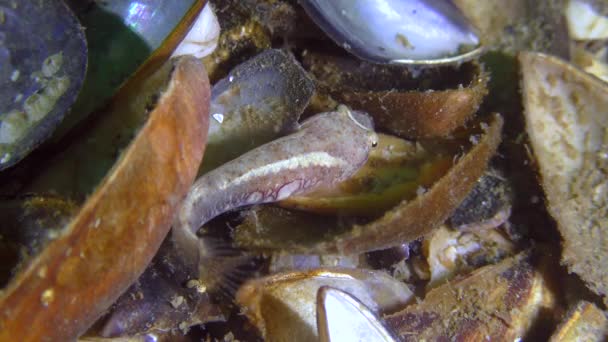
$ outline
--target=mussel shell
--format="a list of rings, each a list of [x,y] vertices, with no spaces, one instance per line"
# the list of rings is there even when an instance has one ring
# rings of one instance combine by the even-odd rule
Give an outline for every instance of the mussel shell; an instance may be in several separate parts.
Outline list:
[[[40,1],[26,0],[18,1],[0,0],[0,170],[11,166],[20,160],[39,144],[48,137],[62,119],[65,113],[75,100],[83,81],[87,65],[87,47],[83,30],[75,16],[62,1]]]
[[[80,126],[73,136],[69,136],[61,141],[62,149],[44,161],[43,167],[22,181],[27,185],[19,191],[25,193],[44,193],[51,192],[82,203],[100,183],[102,179],[114,164],[118,156],[128,145],[136,133],[150,116],[149,109],[155,105],[159,94],[165,91],[174,65],[170,60],[151,75],[131,78],[123,89],[114,96],[110,103],[99,113],[99,119],[90,121],[85,125]],[[23,177],[19,173],[16,177]]]
[[[308,0],[299,2],[316,23],[339,45],[360,58],[379,63],[432,64],[453,63],[472,58],[478,54],[479,41],[472,27],[450,1],[405,1],[401,0],[377,1],[329,1]]]
[[[145,269],[166,235],[178,203],[192,183],[203,153],[208,125],[209,83],[202,64],[192,57],[177,59],[167,90],[161,97],[147,120],[106,177],[59,236],[47,245],[28,266],[16,275],[0,295],[0,340],[46,340],[59,341],[74,340],[93,324]]]
[[[383,324],[381,320],[368,308],[356,298],[346,292],[329,287],[323,287],[318,291],[317,298],[317,327],[320,340],[324,342],[335,341],[343,339],[392,342],[396,340]]]
[[[319,89],[341,103],[345,104],[354,109],[368,112],[374,119],[375,127],[401,137],[418,138],[446,137],[463,125],[476,113],[487,91],[488,75],[478,63],[466,63],[458,67],[443,67],[414,72],[410,69],[400,66],[382,66],[337,55],[322,53],[308,52],[303,57],[303,63],[315,78]]]
[[[555,220],[563,239],[562,262],[567,265],[570,271],[579,275],[594,292],[603,296],[608,303],[608,275],[605,271],[605,266],[608,261],[608,183],[607,179],[608,161],[608,86],[603,82],[585,73],[561,59],[540,53],[525,52],[519,55],[522,71],[522,86],[524,97],[526,128],[541,177],[541,182],[546,195],[548,211]]]
[[[267,340],[276,341],[310,341],[317,340],[316,318],[317,306],[317,294],[320,288],[327,286],[344,291],[355,297],[372,311],[377,314],[391,313],[399,310],[407,305],[414,299],[414,295],[407,285],[391,277],[382,271],[359,269],[321,268],[300,272],[289,272],[279,273],[248,281],[239,290],[236,295],[236,301],[244,310],[245,314]]]
[[[487,167],[489,159],[493,156],[501,140],[503,121],[500,115],[496,114],[490,117],[487,123],[482,122],[476,130],[477,134],[467,135],[469,139],[461,145],[464,150],[468,150],[464,156],[454,155],[453,164],[445,174],[428,187],[422,187],[413,198],[406,198],[374,220],[364,220],[351,216],[318,216],[303,212],[283,210],[276,208],[246,212],[244,221],[235,230],[235,241],[240,247],[264,250],[278,250],[310,254],[331,253],[354,254],[384,249],[410,242],[430,233],[448,218],[451,212],[458,207]]]
[[[128,87],[127,80],[140,74],[150,74],[164,62],[186,35],[206,2],[205,0],[182,0],[178,1],[162,0],[119,0],[97,1],[68,0],[68,4],[72,7],[86,30],[86,37],[89,47],[89,67],[82,90],[72,110],[58,129],[56,136],[60,137],[111,98],[122,87]]]
[[[548,312],[556,306],[555,294],[549,285],[550,277],[547,271],[543,272],[539,265],[543,263],[529,253],[523,252],[498,264],[484,267],[477,270],[464,279],[445,284],[427,293],[423,301],[409,306],[400,312],[383,317],[389,328],[394,329],[401,341],[436,340],[452,340],[475,341],[483,340],[502,341],[521,340],[533,324],[542,319],[542,312]]]
[[[210,109],[211,113],[209,136],[204,159],[199,174],[202,174],[286,133],[295,128],[300,115],[308,104],[314,92],[314,84],[292,55],[277,49],[268,49],[236,67],[224,78],[218,81],[212,88]]]
[[[123,0],[112,0],[108,1],[95,1],[100,11],[114,15],[123,20],[121,21],[140,37],[149,47],[156,48],[160,46],[175,28],[175,26],[193,5],[201,0],[171,1],[161,0],[145,1]]]
[[[376,220],[364,225],[354,227],[350,233],[335,238],[334,241],[321,243],[320,249],[328,248],[351,253],[358,251],[364,252],[391,247],[402,243],[409,242],[426,235],[447,219],[450,213],[458,206],[473,187],[478,179],[487,167],[489,160],[494,154],[500,142],[503,123],[502,117],[497,114],[493,114],[488,122],[480,124],[483,134],[469,139],[474,142],[469,151],[452,166],[448,172],[431,186],[428,190],[411,201],[405,200]]]

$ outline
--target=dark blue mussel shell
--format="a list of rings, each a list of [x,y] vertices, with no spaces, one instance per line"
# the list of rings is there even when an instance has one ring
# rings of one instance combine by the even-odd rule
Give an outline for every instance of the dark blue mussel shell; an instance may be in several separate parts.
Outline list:
[[[76,17],[62,0],[0,0],[0,170],[10,167],[23,158],[51,134],[75,100],[82,85],[87,66],[87,46],[83,30]]]

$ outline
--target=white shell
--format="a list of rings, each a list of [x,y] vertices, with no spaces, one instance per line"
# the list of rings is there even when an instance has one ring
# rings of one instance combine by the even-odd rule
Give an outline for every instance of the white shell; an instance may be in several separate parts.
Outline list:
[[[397,310],[408,304],[415,297],[407,285],[393,278],[384,272],[359,269],[347,269],[330,268],[326,269],[318,269],[305,272],[289,272],[277,274],[247,282],[239,290],[236,296],[236,300],[241,306],[244,312],[257,327],[267,339],[278,341],[304,341],[317,340],[317,293],[321,287],[328,286],[346,292],[355,297],[370,310],[375,313],[380,313]],[[344,317],[348,321],[352,317]]]
[[[324,342],[351,341],[388,342],[397,341],[386,328],[378,317],[367,307],[357,299],[348,293],[329,287],[322,287],[319,291],[317,297],[318,301],[317,314],[319,341]]]
[[[194,25],[173,53],[172,57],[184,55],[191,55],[197,58],[202,58],[212,53],[217,48],[220,32],[220,26],[217,17],[214,12],[211,4],[207,3],[195,21]]]

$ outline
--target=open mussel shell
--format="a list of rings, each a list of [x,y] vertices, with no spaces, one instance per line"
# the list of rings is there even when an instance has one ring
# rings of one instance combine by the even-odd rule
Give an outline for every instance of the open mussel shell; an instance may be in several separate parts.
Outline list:
[[[556,299],[546,275],[538,267],[539,261],[525,252],[494,265],[486,266],[475,271],[465,278],[445,284],[428,292],[423,301],[407,306],[404,310],[384,317],[389,328],[394,330],[401,341],[438,340],[471,340],[514,341],[527,336],[531,327],[537,322],[544,319],[543,312],[549,312],[557,306]]]
[[[469,151],[462,156],[452,156],[448,170],[428,187],[419,186],[413,198],[404,198],[392,208],[373,220],[362,220],[351,216],[329,217],[276,208],[254,209],[244,214],[245,220],[235,229],[235,240],[239,246],[247,248],[278,250],[306,253],[338,253],[351,254],[383,249],[413,241],[427,234],[447,219],[452,211],[455,210],[473,187],[486,168],[490,159],[494,154],[501,140],[502,118],[498,115],[492,115],[487,123],[481,123],[477,133],[472,133],[463,147]]]
[[[461,62],[479,55],[480,42],[473,28],[450,1],[418,1],[390,0],[381,2],[371,1],[341,1],[303,0],[299,2],[315,22],[340,46],[359,57],[378,63],[388,63],[432,65]]]
[[[55,193],[78,202],[83,202],[92,192],[115,163],[117,158],[126,148],[136,133],[149,118],[150,110],[156,106],[160,94],[167,90],[174,66],[174,62],[172,58],[150,74],[139,74],[129,79],[125,85],[102,110],[96,113],[96,118],[79,127],[79,131],[67,136],[62,142],[63,146],[60,151],[46,160],[39,171],[22,180],[23,184],[22,192],[44,193],[49,192]],[[197,101],[208,101],[205,97]]]
[[[373,116],[376,128],[405,138],[420,138],[445,137],[461,126],[476,113],[483,98],[487,93],[488,74],[476,63],[463,64],[459,67],[447,67],[431,69],[416,74],[407,68],[396,66],[381,66],[340,56],[309,52],[303,56],[303,63],[315,78],[321,90],[339,102],[346,104],[353,109],[365,111]]]
[[[89,48],[89,67],[81,93],[72,110],[58,130],[58,136],[63,136],[69,130],[112,97],[136,71],[139,73],[150,74],[171,56],[174,50],[186,35],[205,5],[206,0],[186,0],[178,1],[156,0],[147,1],[129,0],[89,1],[67,0],[86,29],[86,37]]]
[[[311,270],[303,272],[288,272],[276,274],[247,282],[237,291],[236,302],[244,308],[244,313],[259,330],[266,339],[280,341],[284,340],[295,341],[310,341],[317,339],[317,294],[320,288],[327,286],[344,291],[354,296],[376,314],[394,312],[403,307],[413,299],[413,294],[407,285],[391,277],[384,272],[359,269],[348,269],[328,268]]]
[[[562,259],[572,272],[577,273],[593,291],[604,296],[608,295],[608,273],[604,271],[608,259],[608,221],[607,217],[608,203],[608,85],[594,77],[557,58],[537,53],[523,53],[519,55],[522,71],[526,127],[534,154],[537,160],[549,212],[555,219],[564,241]]]
[[[474,143],[468,152],[451,167],[447,173],[427,189],[423,189],[422,193],[412,200],[404,200],[377,220],[361,225],[355,225],[352,231],[341,236],[337,236],[334,240],[321,243],[321,249],[336,249],[343,252],[367,251],[381,249],[412,241],[428,233],[445,221],[453,210],[458,206],[473,187],[486,168],[490,159],[496,151],[501,140],[503,121],[499,114],[493,114],[488,123],[481,123],[482,131],[481,136],[473,136],[472,140]]]
[[[0,170],[11,166],[19,161],[44,140],[50,136],[74,102],[83,82],[87,66],[87,47],[83,30],[75,16],[61,0],[45,1],[24,0],[20,1],[1,0],[0,5]]]
[[[177,59],[166,88],[146,120],[109,173],[58,237],[52,241],[22,270],[13,278],[0,294],[0,340],[48,340],[59,341],[72,340],[81,335],[140,275],[152,258],[169,230],[172,218],[180,200],[191,186],[203,154],[208,126],[209,84],[203,65],[192,57]]]

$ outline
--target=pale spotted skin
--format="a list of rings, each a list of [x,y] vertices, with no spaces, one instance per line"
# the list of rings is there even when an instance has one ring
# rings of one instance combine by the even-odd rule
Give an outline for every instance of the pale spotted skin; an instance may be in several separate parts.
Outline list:
[[[295,132],[259,147],[224,165],[206,174],[196,181],[183,203],[173,233],[174,241],[183,254],[185,262],[194,269],[198,269],[201,244],[196,234],[199,228],[209,220],[229,210],[248,205],[273,202],[338,182],[345,180],[355,173],[367,160],[370,150],[376,144],[377,138],[373,130],[371,119],[365,113],[353,112],[341,105],[336,112],[320,113],[303,122]]]

